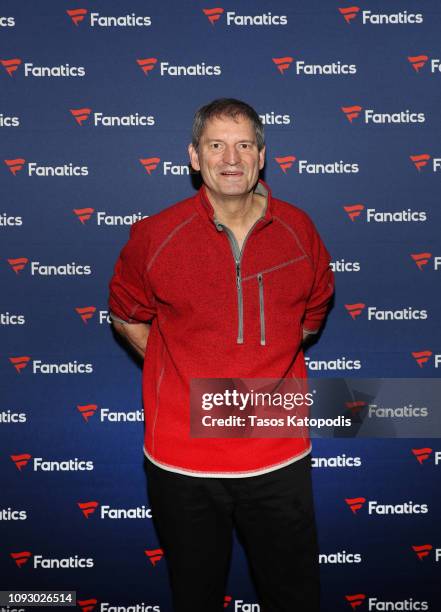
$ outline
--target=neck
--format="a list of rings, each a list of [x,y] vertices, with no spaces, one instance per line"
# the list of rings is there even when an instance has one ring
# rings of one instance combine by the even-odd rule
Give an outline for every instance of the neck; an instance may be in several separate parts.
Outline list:
[[[261,196],[256,194],[252,191],[246,194],[238,196],[220,196],[212,192],[206,187],[207,197],[213,207],[216,219],[221,223],[228,226],[241,226],[246,225],[250,222],[260,217],[265,205],[265,199]]]

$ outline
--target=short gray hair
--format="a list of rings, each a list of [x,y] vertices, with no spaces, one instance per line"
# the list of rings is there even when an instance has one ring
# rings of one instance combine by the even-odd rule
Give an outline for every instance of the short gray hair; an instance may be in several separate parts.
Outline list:
[[[215,100],[199,109],[195,114],[192,129],[192,144],[195,149],[198,150],[200,139],[205,128],[206,122],[214,117],[220,117],[224,116],[236,119],[236,117],[241,116],[248,118],[254,127],[258,149],[259,151],[263,149],[265,143],[264,136],[264,126],[258,114],[251,106],[244,102],[233,98],[221,98]]]

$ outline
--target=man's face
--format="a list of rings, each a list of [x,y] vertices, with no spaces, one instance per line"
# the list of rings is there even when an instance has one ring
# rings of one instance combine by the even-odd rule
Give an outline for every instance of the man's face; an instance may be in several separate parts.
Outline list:
[[[234,119],[227,116],[216,117],[207,121],[199,143],[198,152],[190,143],[189,150],[191,164],[194,169],[200,171],[204,184],[214,197],[242,196],[252,191],[258,179],[259,170],[263,168],[264,162],[265,148],[258,152],[255,131],[251,122],[248,118],[240,115]]]

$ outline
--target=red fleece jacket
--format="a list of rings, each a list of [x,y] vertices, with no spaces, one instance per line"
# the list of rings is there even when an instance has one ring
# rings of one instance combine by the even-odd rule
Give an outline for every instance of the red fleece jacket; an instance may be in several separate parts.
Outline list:
[[[217,222],[203,187],[197,194],[133,225],[128,242],[120,253],[110,285],[110,311],[117,317],[129,323],[152,322],[143,369],[143,395],[145,415],[145,453],[154,462],[165,469],[197,476],[251,476],[281,467],[306,455],[310,450],[309,438],[229,438],[203,439],[190,437],[189,384],[191,378],[275,378],[307,376],[302,347],[302,328],[315,333],[320,327],[333,292],[333,274],[329,267],[329,255],[309,217],[297,207],[273,198],[267,185],[260,180],[258,190],[267,193],[267,206],[264,214],[250,230],[240,253],[230,230]]]

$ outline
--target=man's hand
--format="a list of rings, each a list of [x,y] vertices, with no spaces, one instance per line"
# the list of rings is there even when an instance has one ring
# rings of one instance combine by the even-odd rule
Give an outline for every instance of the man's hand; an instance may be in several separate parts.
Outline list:
[[[147,341],[150,331],[151,325],[143,323],[131,324],[118,321],[113,319],[112,322],[115,331],[122,336],[135,351],[140,356],[144,359]]]

